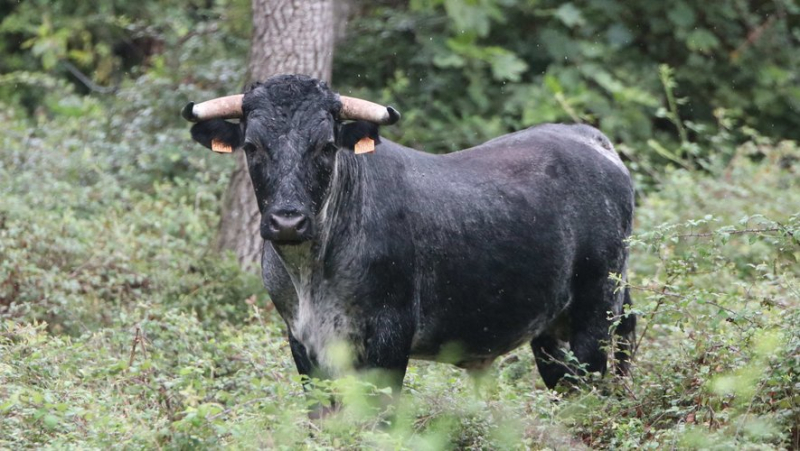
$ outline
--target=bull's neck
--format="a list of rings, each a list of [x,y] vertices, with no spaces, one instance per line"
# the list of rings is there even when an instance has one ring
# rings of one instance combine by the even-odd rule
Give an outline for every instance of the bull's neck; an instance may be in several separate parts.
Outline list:
[[[349,248],[356,245],[359,238],[363,234],[362,226],[365,221],[368,209],[368,193],[370,188],[369,169],[365,157],[344,149],[337,153],[330,185],[317,218],[317,238],[319,245],[318,259],[326,259],[331,258],[331,252],[337,252],[337,246]]]

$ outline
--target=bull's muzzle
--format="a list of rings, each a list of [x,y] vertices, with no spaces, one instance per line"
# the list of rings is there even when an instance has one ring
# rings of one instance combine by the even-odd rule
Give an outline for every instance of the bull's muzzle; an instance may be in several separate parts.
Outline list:
[[[296,244],[311,239],[313,231],[313,225],[308,215],[298,212],[284,210],[265,214],[262,220],[262,237],[266,240],[272,241],[278,244]]]

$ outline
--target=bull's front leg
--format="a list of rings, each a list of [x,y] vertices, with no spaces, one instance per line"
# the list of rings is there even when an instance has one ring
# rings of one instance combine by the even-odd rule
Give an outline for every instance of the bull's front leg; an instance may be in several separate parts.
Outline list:
[[[308,356],[306,348],[294,336],[289,329],[288,335],[291,352],[297,369],[299,374],[303,376],[312,377],[316,371],[316,366],[313,364]]]
[[[366,334],[363,343],[363,354],[356,368],[361,378],[379,388],[391,387],[393,396],[379,395],[372,399],[374,405],[383,411],[395,402],[400,394],[410,355],[411,344],[414,333],[412,316],[400,310],[389,308],[385,308],[368,315],[365,330]]]
[[[367,395],[367,403],[377,410],[384,410],[400,392],[409,358],[411,343],[414,331],[410,316],[381,304],[382,308],[347,316],[335,312],[324,315],[307,316],[296,336],[290,332],[289,336],[292,353],[299,373],[313,378],[332,379],[354,373],[360,380],[370,383],[379,389],[388,387],[392,388],[392,395]],[[335,399],[331,399],[331,407],[319,406],[311,412],[312,418],[324,416],[337,408]],[[307,392],[310,387],[305,384]]]
[[[320,372],[317,365],[310,359],[307,351],[304,345],[297,340],[289,329],[288,336],[291,353],[295,363],[298,373],[304,377],[303,384],[303,388],[307,393],[310,388],[310,377],[320,377]],[[337,409],[335,399],[331,398],[329,406],[320,404],[312,407],[308,414],[310,419],[317,419],[325,417]]]

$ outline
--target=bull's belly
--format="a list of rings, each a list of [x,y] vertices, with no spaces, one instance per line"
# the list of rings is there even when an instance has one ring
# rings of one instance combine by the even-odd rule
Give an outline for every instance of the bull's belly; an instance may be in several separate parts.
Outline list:
[[[417,349],[412,349],[410,356],[413,359],[431,361],[445,363],[449,363],[464,369],[471,370],[480,370],[489,367],[494,361],[498,357],[511,351],[522,345],[531,341],[534,335],[527,335],[520,337],[516,341],[493,348],[487,349],[474,347],[470,348],[466,347],[462,341],[454,340],[446,343],[439,347],[438,352],[433,351],[435,347],[429,347]]]
[[[411,358],[422,360],[450,363],[465,369],[481,369],[489,366],[496,358],[513,350],[522,345],[530,343],[532,339],[554,326],[556,313],[533,316],[527,319],[515,319],[510,318],[506,321],[481,321],[481,318],[462,319],[460,323],[455,320],[449,321],[448,325],[442,326],[440,321],[420,327],[414,337],[410,354]]]

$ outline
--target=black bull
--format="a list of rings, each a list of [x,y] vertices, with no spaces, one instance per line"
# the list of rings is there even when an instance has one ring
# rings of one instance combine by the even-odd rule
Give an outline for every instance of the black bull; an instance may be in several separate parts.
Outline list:
[[[216,119],[201,121],[192,128],[193,139],[210,148],[213,140],[245,151],[262,219],[261,233],[265,240],[262,262],[264,284],[288,328],[292,354],[300,374],[334,377],[345,367],[388,370],[395,388],[400,386],[410,358],[445,361],[469,369],[483,369],[497,357],[529,341],[546,386],[553,387],[565,373],[605,372],[614,316],[623,318],[616,328],[618,370],[625,373],[636,319],[622,311],[631,298],[609,275],[614,273],[625,279],[628,252],[624,241],[631,234],[634,193],[630,176],[606,136],[590,126],[546,124],[497,138],[479,146],[447,155],[426,154],[379,138],[376,124],[340,121],[341,101],[324,83],[303,76],[279,76],[253,86],[244,94],[239,125]],[[349,148],[366,136],[379,143],[373,154],[355,155]],[[348,362],[335,361],[334,343],[345,343],[351,352]],[[562,364],[566,342],[581,365]]]

